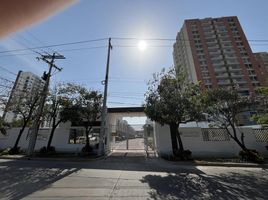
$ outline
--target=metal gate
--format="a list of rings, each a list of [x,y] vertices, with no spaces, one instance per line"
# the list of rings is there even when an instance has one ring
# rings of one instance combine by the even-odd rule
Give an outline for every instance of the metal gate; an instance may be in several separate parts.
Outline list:
[[[126,123],[124,124],[118,124],[118,123],[115,125],[113,124],[109,126],[111,142],[111,149],[114,150],[122,150],[120,151],[129,150],[146,151],[154,150],[153,126],[149,124],[142,125],[140,124],[134,124],[130,125]],[[139,127],[139,130],[137,130],[137,127]]]

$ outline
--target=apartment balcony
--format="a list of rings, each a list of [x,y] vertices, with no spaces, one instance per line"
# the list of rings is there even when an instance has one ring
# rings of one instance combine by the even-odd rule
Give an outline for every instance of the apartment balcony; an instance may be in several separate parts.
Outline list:
[[[216,74],[216,78],[218,79],[227,78],[229,77],[228,73],[222,73],[220,74]]]
[[[205,42],[209,45],[213,44],[217,45],[217,40],[210,40]]]
[[[261,83],[257,80],[251,80],[251,82],[256,84]]]
[[[207,46],[208,50],[215,49],[220,49],[220,46],[218,45],[210,45],[212,46]]]
[[[220,66],[225,66],[225,63],[221,60],[216,61],[218,60],[214,60],[212,63],[212,65],[216,68]]]
[[[227,65],[239,65],[239,62],[238,61],[234,61],[226,60]]]
[[[236,68],[238,67],[233,68],[235,67],[229,67],[228,70],[231,71],[241,71],[240,67]]]
[[[214,72],[217,73],[222,73],[226,72],[226,70],[225,66],[221,66],[223,67],[214,67]]]
[[[209,49],[209,54],[212,55],[216,55],[221,54],[221,51],[217,49]]]
[[[225,79],[227,80],[218,80],[218,84],[221,85],[230,85],[231,83],[229,79]]]
[[[223,56],[219,55],[217,56],[214,55],[209,58],[213,61],[218,60],[223,60]]]
[[[256,77],[256,74],[254,73],[250,73],[249,76],[252,77]]]
[[[233,79],[233,82],[236,84],[246,84],[247,82],[248,81],[242,80]]]
[[[228,51],[228,54],[225,54],[225,58],[228,59],[237,59],[237,58],[234,54],[230,54]],[[228,55],[229,54],[231,55]]]
[[[243,93],[246,91],[248,93],[249,92],[249,88],[245,87],[240,87],[240,86],[236,89],[240,92],[244,92]],[[247,96],[249,95],[245,95]]]
[[[204,36],[206,40],[207,39],[216,39],[216,35],[212,34],[214,35],[210,34],[212,35],[206,35]]]
[[[232,78],[233,77],[238,77],[236,78],[240,77],[244,77],[244,75],[242,74],[231,73]]]

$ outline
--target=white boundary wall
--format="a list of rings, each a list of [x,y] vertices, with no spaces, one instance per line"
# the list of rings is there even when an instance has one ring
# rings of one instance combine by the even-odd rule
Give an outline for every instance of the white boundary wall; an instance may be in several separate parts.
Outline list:
[[[233,157],[238,156],[239,151],[241,150],[237,143],[235,143],[230,137],[230,141],[204,141],[203,138],[201,128],[197,127],[183,127],[179,129],[182,134],[181,135],[184,146],[184,148],[192,151],[192,157]],[[156,150],[159,155],[168,155],[172,154],[172,150],[170,134],[169,126],[165,125],[164,127],[159,124],[155,123],[154,128]],[[250,149],[255,149],[264,156],[268,158],[268,151],[265,146],[268,145],[268,142],[260,142],[256,141],[255,135],[253,133],[253,128],[239,128],[244,134],[245,138],[244,139],[246,147]],[[238,132],[238,136],[240,139],[240,135]]]
[[[69,140],[70,128],[57,128],[55,131],[54,136],[52,142],[52,146],[55,146],[56,150],[56,151],[63,152],[71,152],[76,153],[80,152],[83,147],[86,144],[69,144],[68,142]],[[15,128],[7,130],[7,136],[2,136],[4,135],[0,134],[0,149],[4,149],[9,147],[13,147],[14,144],[18,135],[20,128]],[[38,150],[44,146],[48,145],[47,144],[50,132],[50,129],[40,129],[39,131],[39,135],[36,142],[35,149],[36,150]],[[21,149],[26,150],[28,147],[29,138],[27,138],[29,128],[26,128],[23,133],[20,140],[19,145]]]
[[[240,148],[231,138],[230,141],[204,141],[203,138],[201,128],[197,127],[192,127],[188,128],[184,127],[179,129],[180,130],[184,146],[184,148],[192,151],[193,157],[233,157],[238,155]],[[80,152],[84,145],[85,144],[69,144],[69,140],[70,128],[56,128],[54,136],[52,142],[52,146],[55,146],[57,151],[62,152],[71,152],[76,153]],[[170,135],[169,126],[162,126],[156,123],[154,124],[155,144],[156,150],[159,155],[164,154],[171,154],[172,152],[171,142]],[[266,142],[257,142],[252,128],[243,128],[239,130],[243,130],[245,137],[245,143],[247,147],[251,149],[255,149],[263,155],[263,156],[268,157],[268,150],[266,150],[265,146],[268,145]],[[0,149],[4,149],[13,146],[14,144],[20,129],[18,128],[15,128],[7,130],[7,136],[0,135]],[[50,131],[50,129],[41,129],[36,143],[35,150],[38,150],[42,147],[47,145],[47,142]],[[22,149],[26,150],[28,146],[29,139],[27,139],[28,132],[29,128],[26,128],[20,140],[19,145]],[[109,149],[109,143],[110,139],[108,136],[107,140],[107,144],[106,148]]]

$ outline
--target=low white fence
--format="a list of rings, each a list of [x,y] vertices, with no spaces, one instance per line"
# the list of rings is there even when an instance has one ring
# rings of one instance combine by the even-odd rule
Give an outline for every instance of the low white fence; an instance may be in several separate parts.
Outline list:
[[[233,141],[225,131],[224,129],[208,129],[195,127],[188,128],[184,127],[179,129],[185,149],[191,150],[193,157],[233,157],[237,156],[240,150],[241,150],[237,143]],[[239,128],[238,133],[239,140],[242,132],[244,133],[244,139],[246,147],[250,149],[255,149],[263,155],[263,156],[268,157],[268,151],[266,146],[268,145],[268,129]],[[159,155],[164,154],[171,154],[172,150],[170,134],[169,126],[162,126],[158,124],[155,124],[155,142],[156,150]]]

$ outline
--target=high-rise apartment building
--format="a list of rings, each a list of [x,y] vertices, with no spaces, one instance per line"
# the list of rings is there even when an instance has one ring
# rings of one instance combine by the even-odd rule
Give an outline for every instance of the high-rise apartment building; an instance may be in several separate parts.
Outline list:
[[[13,87],[9,97],[7,107],[16,105],[16,102],[20,102],[18,101],[22,96],[27,97],[25,96],[30,97],[31,95],[35,95],[42,90],[45,83],[45,81],[40,77],[30,72],[27,72],[19,71]],[[5,121],[10,122],[17,117],[16,116],[12,111],[7,112],[6,110],[3,115],[3,117]]]
[[[256,86],[264,85],[265,82],[264,77],[253,54],[242,28],[237,17],[233,16],[232,17],[210,18],[185,20],[183,26],[177,36],[174,46],[173,56],[175,66],[180,66],[184,68],[189,79],[196,83],[199,81],[202,89],[209,88],[225,87],[236,86],[241,95],[248,95],[254,93]]]
[[[261,73],[264,77],[264,78],[266,81],[266,85],[268,85],[268,53],[266,52],[257,52],[259,53],[254,53],[255,58],[257,61],[259,65],[259,70],[260,68]]]

